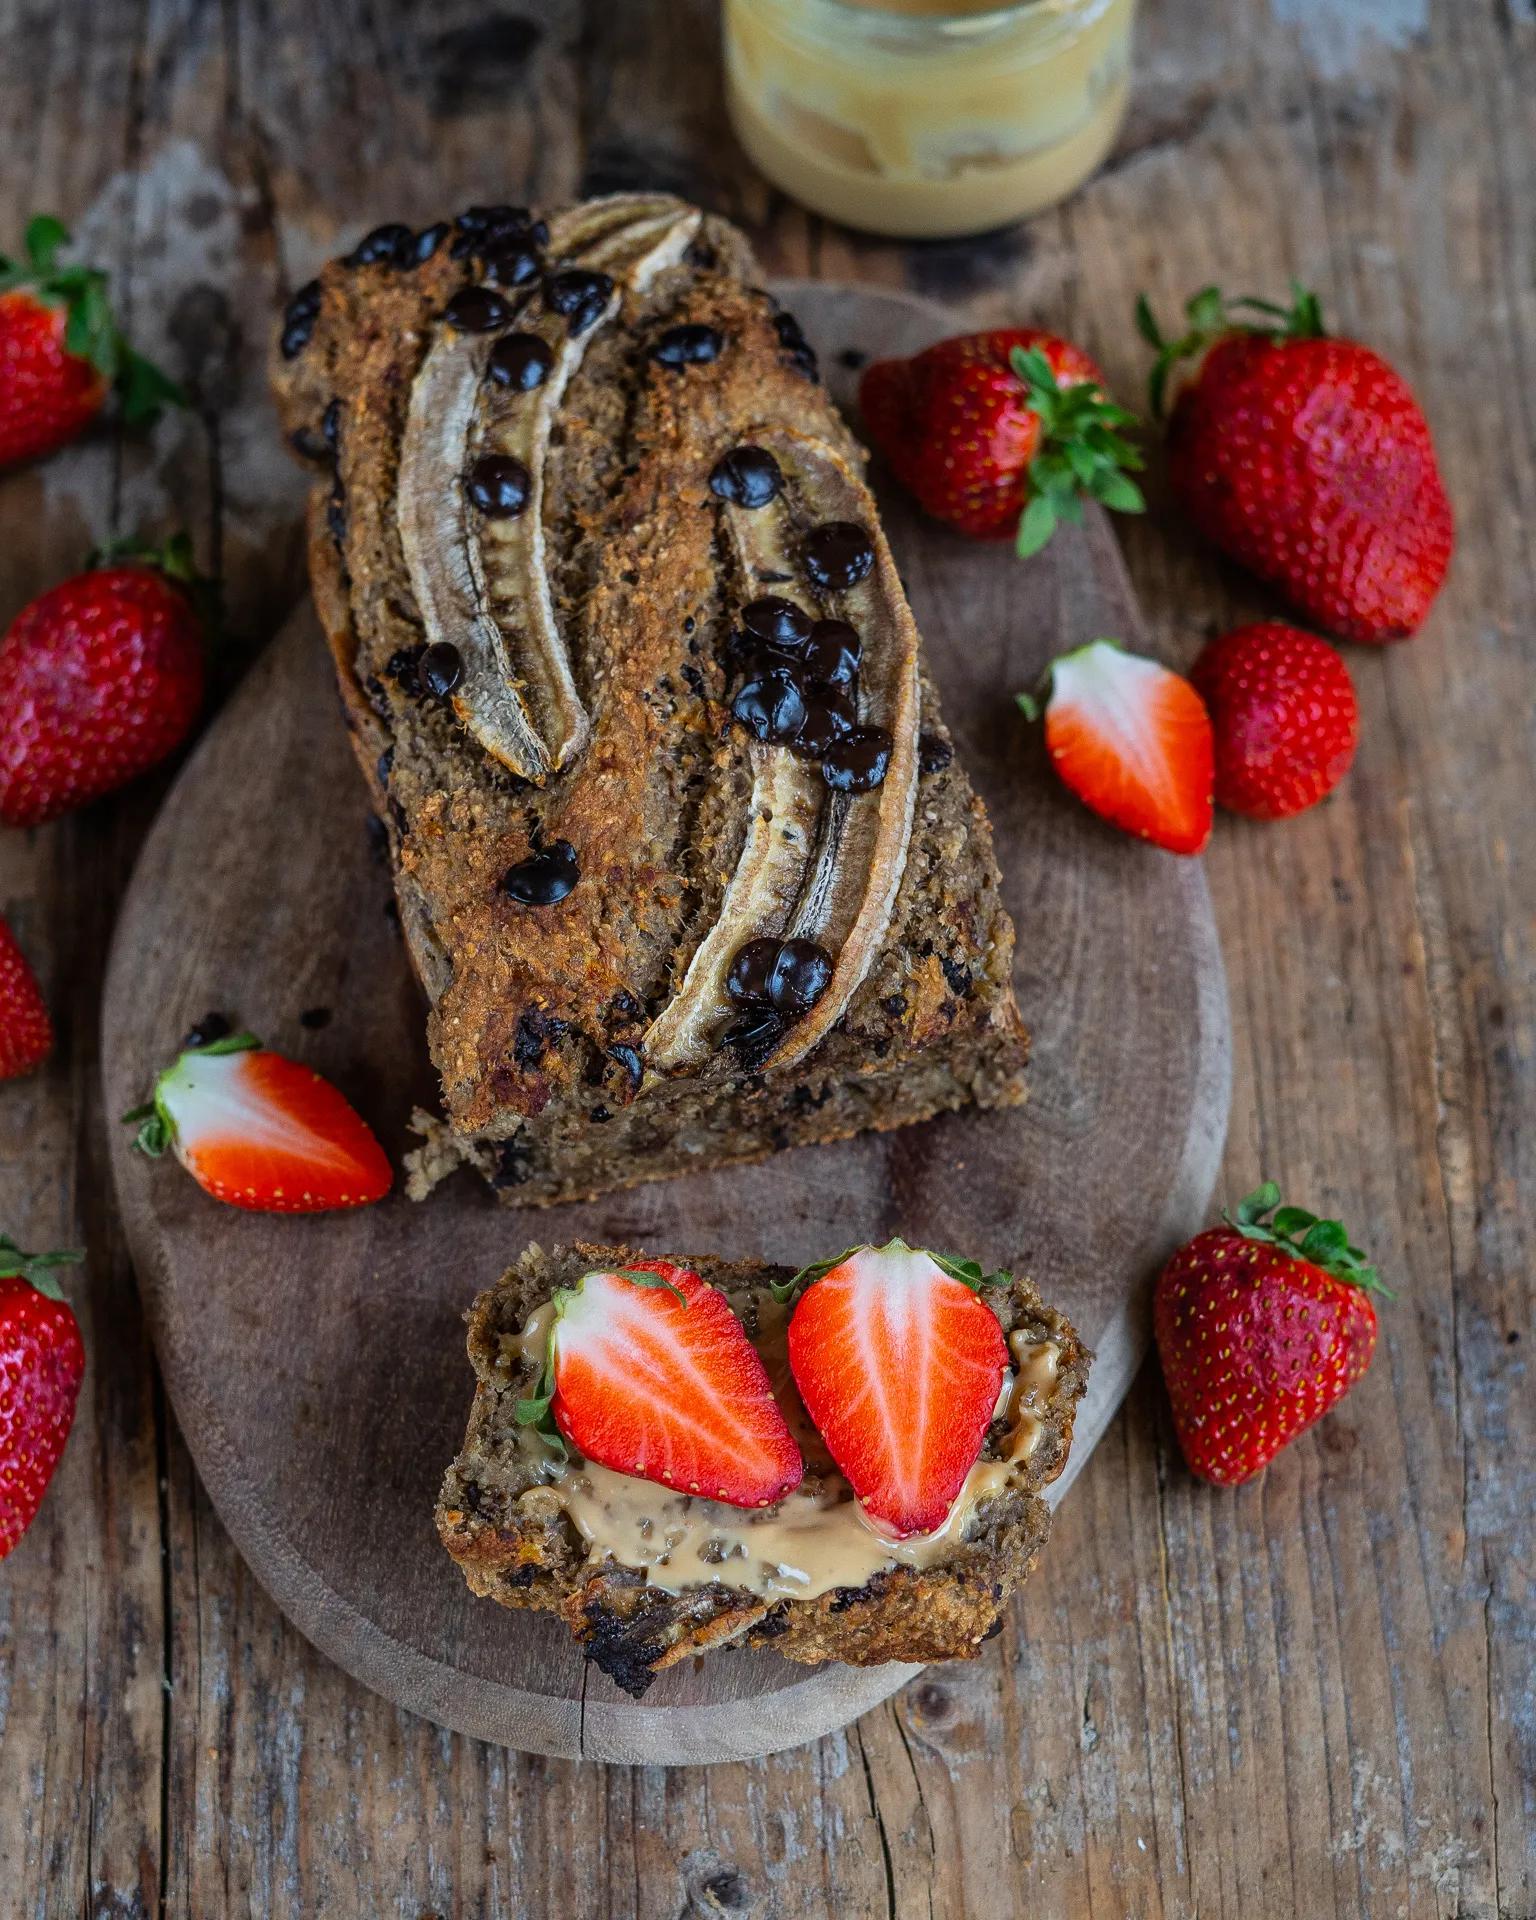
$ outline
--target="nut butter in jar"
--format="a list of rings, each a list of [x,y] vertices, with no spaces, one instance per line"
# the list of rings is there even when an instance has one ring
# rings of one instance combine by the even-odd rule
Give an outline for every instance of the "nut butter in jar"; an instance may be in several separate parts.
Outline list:
[[[1018,0],[1002,5],[963,0],[724,0],[724,47],[728,100],[735,130],[749,157],[767,178],[809,208],[855,228],[901,238],[936,238],[976,234],[1042,210],[1071,193],[1106,157],[1118,133],[1127,99],[1134,0]]]

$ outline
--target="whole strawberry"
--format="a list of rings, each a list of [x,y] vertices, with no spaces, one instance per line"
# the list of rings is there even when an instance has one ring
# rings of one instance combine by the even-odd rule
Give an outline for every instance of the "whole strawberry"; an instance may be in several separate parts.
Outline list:
[[[28,1074],[45,1059],[51,1049],[53,1038],[52,1026],[35,977],[6,922],[0,918],[0,1081]]]
[[[1386,1291],[1341,1224],[1280,1203],[1279,1188],[1268,1182],[1244,1201],[1224,1225],[1197,1236],[1174,1255],[1157,1279],[1154,1297],[1154,1329],[1181,1446],[1193,1473],[1219,1485],[1238,1485],[1266,1466],[1276,1453],[1333,1407],[1364,1374],[1372,1358],[1378,1329],[1370,1291]]]
[[[78,1250],[29,1256],[0,1234],[0,1560],[14,1548],[35,1515],[69,1436],[84,1368],[84,1353],[77,1322],[53,1276],[53,1268],[81,1260]]]
[[[1337,785],[1353,762],[1358,738],[1358,705],[1349,673],[1336,651],[1322,640],[1279,622],[1262,622],[1240,628],[1208,643],[1191,669],[1190,678],[1209,709],[1214,732],[1216,801],[1228,810],[1264,821],[1288,817],[1313,805]]]
[[[1304,615],[1334,635],[1374,645],[1404,638],[1420,628],[1446,574],[1453,543],[1453,520],[1426,419],[1409,387],[1385,361],[1362,344],[1327,336],[1316,296],[1297,286],[1289,309],[1249,297],[1228,303],[1216,288],[1205,289],[1187,305],[1187,331],[1177,340],[1165,340],[1144,297],[1137,307],[1138,327],[1159,355],[1152,378],[1153,411],[1162,416],[1169,373],[1184,358],[1198,357],[1198,368],[1179,393],[1168,420],[1167,453],[1171,489],[1195,526],[1222,551],[1279,590]]]
[[[0,642],[0,823],[28,827],[54,818],[127,783],[168,755],[187,735],[201,706],[204,686],[204,623],[195,597],[198,582],[184,538],[159,551],[115,559],[50,589],[22,610]]]
[[[107,277],[84,265],[60,265],[57,256],[70,239],[66,228],[52,216],[36,216],[27,226],[23,260],[0,256],[0,467],[50,453],[75,437],[99,413],[111,388],[120,391],[124,421],[131,426],[149,424],[167,404],[185,402],[179,387],[130,348],[114,322],[107,299]]]
[[[942,341],[910,359],[874,362],[861,377],[860,402],[869,435],[899,480],[931,515],[973,538],[1013,537],[1021,557],[1043,548],[1061,520],[1080,521],[1085,497],[1124,513],[1144,510],[1142,494],[1127,472],[1143,465],[1141,455],[1118,432],[1135,417],[1106,398],[1102,373],[1083,351],[1056,336],[1036,329],[999,329]]]

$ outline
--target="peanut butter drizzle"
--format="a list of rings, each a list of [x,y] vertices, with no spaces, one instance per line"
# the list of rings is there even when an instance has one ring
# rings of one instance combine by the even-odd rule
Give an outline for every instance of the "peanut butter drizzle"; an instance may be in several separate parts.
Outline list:
[[[558,1461],[531,1431],[519,1443],[537,1459],[540,1504],[553,1497],[589,1545],[588,1564],[610,1559],[644,1573],[648,1584],[671,1592],[718,1581],[768,1599],[811,1599],[838,1588],[860,1588],[876,1574],[901,1565],[922,1568],[942,1558],[962,1540],[979,1505],[1017,1481],[1040,1439],[1042,1411],[1055,1382],[1060,1351],[1054,1341],[1034,1342],[1021,1330],[1009,1337],[1014,1366],[1005,1377],[996,1415],[1008,1425],[996,1457],[977,1460],[941,1528],[899,1541],[885,1536],[866,1518],[847,1481],[835,1468],[794,1387],[787,1352],[788,1309],[765,1290],[731,1297],[732,1308],[749,1321],[755,1303],[758,1347],[782,1411],[807,1464],[804,1484],[772,1507],[753,1511],[668,1489],[584,1460]],[[535,1310],[521,1332],[502,1343],[510,1369],[527,1359],[541,1366],[554,1311],[548,1303]]]

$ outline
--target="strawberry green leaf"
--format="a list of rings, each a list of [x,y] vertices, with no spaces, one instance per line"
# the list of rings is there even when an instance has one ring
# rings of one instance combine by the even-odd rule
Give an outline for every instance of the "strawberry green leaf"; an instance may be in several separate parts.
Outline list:
[[[251,1050],[260,1050],[262,1042],[247,1030],[223,1036],[200,1047],[188,1048],[183,1051],[209,1056],[221,1056]]]
[[[150,361],[130,349],[125,349],[118,381],[122,402],[124,424],[131,428],[145,427],[152,424],[168,406],[186,407],[188,403],[184,390]]]
[[[772,1283],[771,1291],[776,1301],[785,1304],[797,1298],[800,1293],[840,1265],[859,1249],[854,1245],[833,1256],[804,1266],[787,1280]]]
[[[69,243],[70,233],[61,220],[51,215],[36,215],[29,222],[25,231],[24,244],[30,271],[39,276],[46,276],[52,273],[59,250]]]
[[[1037,494],[1028,504],[1020,520],[1015,542],[1016,552],[1020,558],[1028,558],[1043,549],[1055,532],[1058,522],[1057,509],[1047,494]]]
[[[65,1249],[33,1254],[26,1252],[7,1235],[0,1234],[0,1278],[22,1278],[47,1297],[57,1301],[64,1300],[63,1291],[53,1276],[53,1270],[61,1266],[79,1264],[86,1257],[82,1249]]]
[[[1089,490],[1100,503],[1113,510],[1125,513],[1140,513],[1145,511],[1146,502],[1141,489],[1123,473],[1108,469],[1096,476]]]
[[[1014,1277],[1010,1271],[1002,1270],[987,1273],[979,1262],[931,1252],[930,1256],[943,1272],[978,1293],[984,1288],[1010,1286]]]
[[[555,1328],[567,1302],[575,1298],[578,1289],[558,1289],[551,1298],[556,1314],[548,1336],[533,1393],[515,1402],[514,1416],[517,1425],[532,1428],[544,1444],[563,1461],[568,1457],[567,1445],[556,1424],[553,1412],[555,1389]]]
[[[1280,1189],[1274,1182],[1266,1182],[1222,1217],[1246,1238],[1277,1247],[1343,1281],[1393,1297],[1361,1249],[1351,1245],[1346,1229],[1336,1220],[1321,1219],[1303,1208],[1280,1205]]]

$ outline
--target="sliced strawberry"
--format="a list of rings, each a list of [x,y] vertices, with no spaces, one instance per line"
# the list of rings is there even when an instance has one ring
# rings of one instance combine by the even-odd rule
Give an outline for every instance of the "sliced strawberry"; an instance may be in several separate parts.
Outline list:
[[[370,1129],[343,1096],[312,1069],[264,1048],[247,1033],[188,1048],[157,1079],[153,1101],[123,1117],[142,1122],[135,1144],[155,1157],[171,1147],[182,1164],[211,1196],[235,1206],[258,1211],[313,1212],[371,1204],[383,1197],[393,1183],[391,1165]]]
[[[1151,659],[1127,653],[1112,641],[1098,640],[1057,660],[1049,670],[1050,692],[1044,708],[1046,745],[1061,779],[1091,808],[1116,825],[1178,854],[1199,854],[1209,839],[1213,818],[1214,754],[1211,719],[1191,683]],[[1033,697],[1021,693],[1017,701],[1031,720],[1040,709]]]
[[[795,1488],[803,1476],[803,1461],[773,1395],[764,1365],[723,1296],[693,1271],[661,1261],[641,1261],[628,1270],[595,1272],[555,1296],[557,1314],[540,1394],[518,1405],[521,1422],[546,1426],[551,1415],[559,1432],[583,1458],[619,1472],[739,1507],[767,1507]]]
[[[980,1279],[956,1277],[966,1269],[895,1241],[885,1246],[855,1249],[809,1283],[794,1310],[787,1335],[791,1369],[805,1407],[871,1521],[897,1537],[932,1532],[943,1524],[981,1450],[1009,1358],[999,1320],[975,1291]]]

